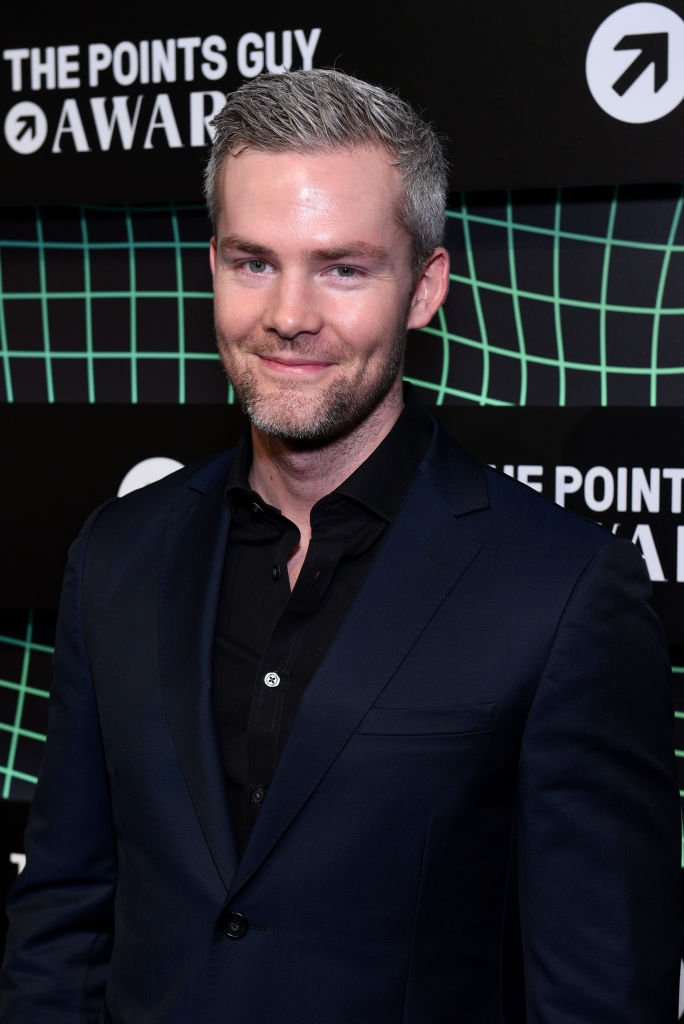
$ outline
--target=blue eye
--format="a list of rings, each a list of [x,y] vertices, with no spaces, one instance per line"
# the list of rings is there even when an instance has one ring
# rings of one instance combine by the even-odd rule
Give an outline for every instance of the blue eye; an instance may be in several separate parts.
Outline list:
[[[357,273],[357,269],[349,266],[339,266],[333,269],[337,272],[337,276],[348,278],[354,277]]]
[[[263,274],[267,267],[266,261],[259,259],[254,259],[247,262],[246,265],[250,271],[255,274]]]

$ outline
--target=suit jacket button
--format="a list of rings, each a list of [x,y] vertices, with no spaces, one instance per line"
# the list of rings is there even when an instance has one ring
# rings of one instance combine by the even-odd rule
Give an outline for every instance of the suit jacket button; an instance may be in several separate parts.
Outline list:
[[[224,917],[222,927],[225,935],[229,938],[237,940],[243,938],[246,934],[249,928],[249,923],[247,918],[243,915],[237,912],[231,912]]]

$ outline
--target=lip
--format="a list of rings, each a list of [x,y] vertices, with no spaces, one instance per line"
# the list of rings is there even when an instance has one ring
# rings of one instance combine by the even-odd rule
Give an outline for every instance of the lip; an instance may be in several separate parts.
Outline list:
[[[259,360],[270,371],[283,374],[298,375],[316,374],[324,371],[335,364],[327,361],[313,360],[302,358],[292,358],[272,357],[260,355]]]

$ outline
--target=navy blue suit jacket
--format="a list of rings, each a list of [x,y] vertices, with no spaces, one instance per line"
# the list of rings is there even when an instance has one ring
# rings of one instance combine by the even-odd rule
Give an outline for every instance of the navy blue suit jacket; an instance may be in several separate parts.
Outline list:
[[[530,1024],[674,1024],[679,956],[679,818],[674,780],[668,667],[660,627],[647,604],[649,586],[638,550],[473,461],[437,428],[432,446],[340,632],[308,689],[243,859],[236,856],[210,702],[210,655],[228,519],[223,490],[230,454],[184,471],[102,508],[89,520],[71,553],[60,613],[49,739],[26,842],[27,866],[14,892],[0,1020],[5,1024],[217,1024],[232,1020],[264,1024],[488,1024],[524,1019]],[[526,1009],[517,1006],[507,983],[513,933],[521,935]],[[240,938],[229,938],[231,920],[239,922]]]

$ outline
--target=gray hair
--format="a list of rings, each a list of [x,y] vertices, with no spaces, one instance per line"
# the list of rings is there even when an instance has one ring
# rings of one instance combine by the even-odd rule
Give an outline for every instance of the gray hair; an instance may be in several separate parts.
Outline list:
[[[205,173],[205,192],[210,218],[215,228],[219,209],[217,186],[221,167],[227,155],[237,155],[246,148],[268,151],[324,152],[352,146],[382,146],[400,171],[404,187],[398,218],[412,238],[415,269],[419,270],[443,238],[447,184],[447,164],[441,140],[433,128],[397,95],[336,70],[311,69],[274,74],[263,74],[245,83],[227,97],[225,105],[211,123],[215,130],[214,142]]]

